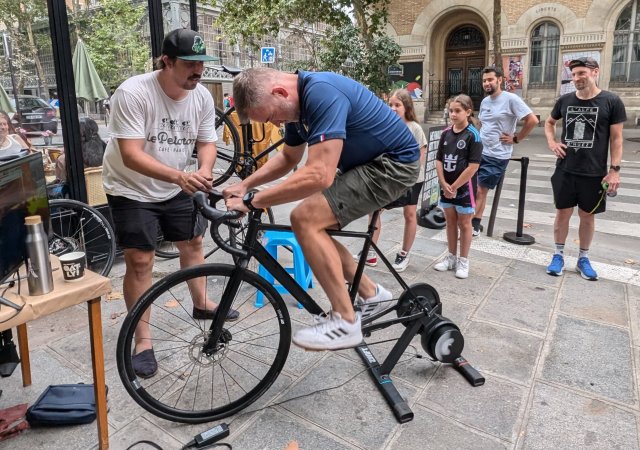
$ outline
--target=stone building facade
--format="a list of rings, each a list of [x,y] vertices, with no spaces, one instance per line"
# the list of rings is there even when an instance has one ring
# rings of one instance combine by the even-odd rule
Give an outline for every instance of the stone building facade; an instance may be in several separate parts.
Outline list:
[[[501,22],[503,67],[506,75],[505,88],[520,95],[543,120],[549,113],[556,99],[562,94],[574,90],[567,64],[570,59],[581,56],[592,56],[601,63],[599,86],[619,94],[627,107],[629,122],[636,124],[640,117],[640,0],[562,0],[552,3],[523,0],[518,2],[502,2]],[[493,61],[493,2],[485,0],[391,0],[387,33],[395,38],[402,48],[401,62],[404,68],[402,79],[420,84],[427,111],[442,111],[446,98],[460,92],[471,94],[477,106],[482,97],[480,70]]]

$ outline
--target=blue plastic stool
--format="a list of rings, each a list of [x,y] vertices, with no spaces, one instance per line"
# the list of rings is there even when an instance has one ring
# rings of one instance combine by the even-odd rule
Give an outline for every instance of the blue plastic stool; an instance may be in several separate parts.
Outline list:
[[[313,275],[309,265],[306,261],[300,246],[292,232],[284,231],[276,231],[270,230],[265,232],[263,238],[264,246],[268,253],[276,259],[278,259],[278,246],[285,246],[291,249],[293,254],[293,267],[285,267],[285,270],[292,275],[295,280],[302,288],[306,290],[313,287]],[[286,294],[289,293],[285,287],[278,283],[276,284],[274,278],[264,266],[260,265],[258,273],[277,290],[277,292]],[[256,298],[255,306],[258,308],[262,307],[264,303],[264,296],[262,292],[258,291]],[[303,309],[302,305],[298,302],[298,308]]]

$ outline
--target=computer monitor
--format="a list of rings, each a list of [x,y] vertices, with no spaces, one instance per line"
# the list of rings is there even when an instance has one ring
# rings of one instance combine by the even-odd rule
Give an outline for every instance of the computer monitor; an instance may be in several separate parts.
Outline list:
[[[0,284],[4,281],[21,266],[25,259],[26,253],[25,239],[26,235],[25,217],[32,215],[40,215],[46,231],[48,231],[50,219],[49,208],[42,155],[37,153],[7,161],[0,161]]]

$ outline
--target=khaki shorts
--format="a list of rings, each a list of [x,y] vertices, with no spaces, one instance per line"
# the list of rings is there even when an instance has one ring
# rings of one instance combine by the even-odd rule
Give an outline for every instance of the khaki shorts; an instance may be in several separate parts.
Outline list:
[[[332,185],[327,189],[323,193],[340,226],[344,227],[351,222],[385,206],[398,198],[414,185],[418,177],[420,164],[418,160],[410,163],[404,163],[393,160],[386,155],[382,155],[367,164],[355,167],[344,173],[337,175]]]

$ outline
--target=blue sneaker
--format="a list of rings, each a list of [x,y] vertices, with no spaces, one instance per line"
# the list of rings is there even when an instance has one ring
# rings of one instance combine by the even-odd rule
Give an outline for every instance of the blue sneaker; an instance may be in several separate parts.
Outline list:
[[[563,274],[564,260],[563,256],[559,254],[554,254],[551,263],[547,267],[547,273],[554,276],[560,276]]]
[[[594,281],[598,280],[598,275],[592,267],[588,258],[586,257],[582,257],[578,259],[576,268],[577,272],[579,272],[582,277],[587,280]]]

